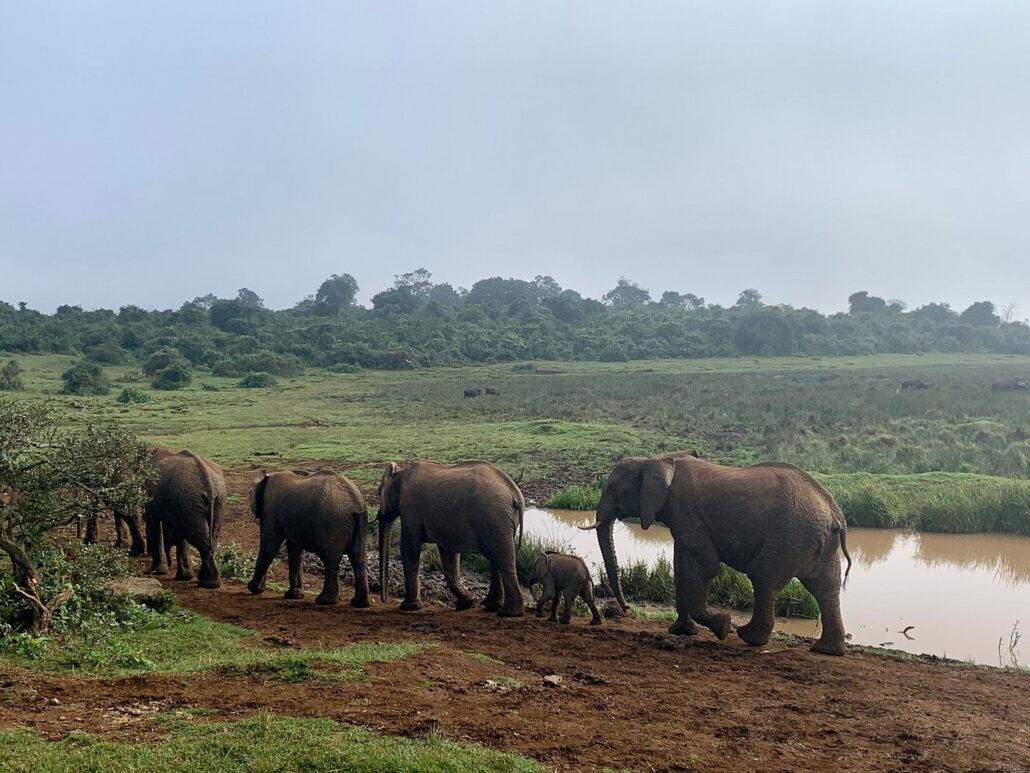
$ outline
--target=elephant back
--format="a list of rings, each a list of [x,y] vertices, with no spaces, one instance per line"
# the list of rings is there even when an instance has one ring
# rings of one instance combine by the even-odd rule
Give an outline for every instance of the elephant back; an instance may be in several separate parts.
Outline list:
[[[291,472],[279,472],[270,474],[264,496],[264,506],[272,509],[284,507],[297,512],[305,511],[309,512],[332,513],[344,516],[366,513],[367,505],[359,489],[347,478],[331,471],[322,471],[311,475],[301,475]]]

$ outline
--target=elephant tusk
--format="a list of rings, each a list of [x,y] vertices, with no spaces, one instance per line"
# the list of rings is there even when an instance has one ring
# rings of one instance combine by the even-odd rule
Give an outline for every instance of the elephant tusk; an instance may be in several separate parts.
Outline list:
[[[595,530],[599,528],[604,525],[602,521],[598,521],[593,524],[586,526],[579,526],[578,528],[581,530],[587,531],[591,530]]]

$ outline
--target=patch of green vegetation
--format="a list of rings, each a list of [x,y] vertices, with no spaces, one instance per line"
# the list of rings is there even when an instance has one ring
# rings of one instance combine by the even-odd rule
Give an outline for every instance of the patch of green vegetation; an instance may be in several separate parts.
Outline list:
[[[503,662],[481,653],[464,653],[469,657],[480,662],[496,665],[503,665]]]
[[[278,379],[273,374],[266,372],[252,372],[247,374],[238,382],[238,386],[242,388],[269,388],[278,385]]]
[[[363,665],[374,662],[386,662],[414,655],[432,645],[417,643],[360,643],[338,648],[306,649],[272,649],[261,647],[250,630],[219,622],[185,611],[177,611],[169,614],[155,615],[143,628],[109,633],[98,639],[83,636],[51,640],[39,650],[29,655],[10,651],[0,652],[0,664],[34,670],[78,674],[95,677],[120,677],[143,673],[187,673],[207,670],[222,669],[289,681],[300,681],[313,677],[353,679],[363,677]]]
[[[149,393],[139,389],[131,387],[125,387],[119,394],[116,399],[118,403],[127,404],[141,404],[150,402],[152,398]]]
[[[512,677],[502,675],[493,677],[492,680],[495,684],[502,688],[510,690],[520,690],[524,685],[518,680]]]
[[[0,730],[0,768],[11,773],[55,773],[68,770],[113,772],[146,770],[155,773],[179,771],[190,761],[204,761],[201,766],[229,773],[233,771],[263,772],[332,770],[363,771],[542,771],[537,763],[524,757],[492,751],[476,745],[461,745],[439,738],[413,739],[389,737],[360,727],[343,725],[327,719],[304,719],[270,715],[260,715],[240,722],[205,722],[173,717],[163,719],[169,737],[156,743],[109,741],[95,735],[75,732],[58,741],[47,741],[28,729]]]
[[[596,510],[603,490],[603,485],[599,482],[595,482],[587,486],[573,485],[553,493],[545,503],[545,507],[556,509],[581,510]]]

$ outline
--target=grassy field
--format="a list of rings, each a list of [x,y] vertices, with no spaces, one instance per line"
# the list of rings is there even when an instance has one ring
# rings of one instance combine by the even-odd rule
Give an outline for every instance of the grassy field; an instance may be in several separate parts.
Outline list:
[[[72,423],[87,415],[118,420],[153,442],[198,451],[228,466],[275,465],[300,460],[334,460],[356,465],[350,475],[368,484],[378,477],[383,461],[420,457],[446,461],[485,457],[515,474],[525,468],[526,480],[585,480],[621,456],[695,447],[714,460],[741,464],[767,459],[787,460],[815,472],[893,474],[956,472],[1018,478],[1030,476],[1030,394],[991,391],[993,381],[1027,376],[1029,358],[994,355],[893,355],[866,358],[679,360],[620,363],[537,363],[531,371],[509,364],[470,368],[332,374],[317,370],[267,389],[239,389],[237,380],[196,373],[192,387],[176,392],[155,391],[130,367],[108,368],[117,388],[102,398],[60,396],[60,374],[72,360],[66,357],[19,356],[27,387],[18,397],[55,396]],[[149,392],[152,401],[123,406],[115,396],[127,384]],[[461,397],[468,386],[497,386],[500,396]],[[930,382],[929,390],[899,392],[900,381],[914,377]]]

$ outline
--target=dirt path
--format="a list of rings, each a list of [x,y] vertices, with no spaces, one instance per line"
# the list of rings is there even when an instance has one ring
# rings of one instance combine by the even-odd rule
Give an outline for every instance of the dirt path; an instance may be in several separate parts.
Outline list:
[[[154,712],[202,706],[212,718],[240,718],[263,710],[297,716],[324,716],[394,734],[417,736],[432,732],[530,756],[557,770],[683,770],[1030,770],[1030,676],[853,652],[840,659],[814,655],[802,646],[778,641],[754,650],[734,638],[720,643],[707,634],[694,639],[667,636],[661,623],[625,620],[590,629],[583,618],[566,627],[533,618],[501,619],[476,609],[460,613],[434,604],[417,613],[401,613],[393,602],[364,610],[319,607],[311,601],[286,601],[274,594],[251,597],[241,583],[226,583],[220,591],[204,591],[189,583],[168,582],[185,606],[221,621],[233,622],[298,647],[399,640],[432,641],[440,645],[410,659],[368,666],[369,681],[284,684],[244,675],[210,674],[187,677],[140,677],[100,682],[75,679],[0,674],[0,726],[29,725],[52,737],[77,728],[137,738],[160,733],[148,719]],[[222,540],[255,547],[257,530],[243,502],[231,506]],[[560,685],[546,686],[544,675],[559,675]]]

